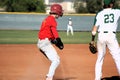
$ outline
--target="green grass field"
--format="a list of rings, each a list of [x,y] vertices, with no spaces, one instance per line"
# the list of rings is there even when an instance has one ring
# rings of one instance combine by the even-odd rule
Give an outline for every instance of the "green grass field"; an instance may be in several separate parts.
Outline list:
[[[38,39],[38,36],[37,38],[38,34],[38,31],[36,30],[0,30],[0,44],[36,44]],[[68,36],[67,37],[66,32],[62,31],[60,31],[59,34],[63,42],[63,43],[68,44],[85,44],[83,43],[88,44],[91,40],[91,32],[74,32],[74,36],[70,35]],[[117,33],[117,38],[120,43],[120,33]]]

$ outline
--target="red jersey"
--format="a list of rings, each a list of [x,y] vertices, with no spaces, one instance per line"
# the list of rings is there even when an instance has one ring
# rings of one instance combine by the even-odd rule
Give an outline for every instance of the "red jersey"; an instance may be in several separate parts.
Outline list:
[[[40,30],[38,34],[39,39],[43,39],[48,38],[49,40],[52,39],[52,40],[59,37],[57,30],[57,23],[54,17],[50,15],[42,22],[41,28],[40,26]]]

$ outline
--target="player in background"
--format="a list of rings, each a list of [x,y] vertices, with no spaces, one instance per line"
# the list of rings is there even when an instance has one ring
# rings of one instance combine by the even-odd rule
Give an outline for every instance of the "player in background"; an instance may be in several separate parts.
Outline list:
[[[116,38],[116,32],[118,25],[118,20],[120,17],[120,10],[118,9],[113,9],[113,8],[115,1],[116,0],[102,0],[104,1],[104,5],[103,7],[104,9],[96,14],[94,22],[94,25],[92,31],[92,39],[91,43],[94,43],[94,39],[95,39],[96,32],[98,32],[97,45],[98,52],[97,57],[97,59],[95,67],[95,80],[101,80],[102,76],[102,67],[106,51],[106,47],[108,47],[109,51],[113,58],[116,65],[119,76],[120,76],[120,48],[118,42]],[[109,65],[108,67],[110,67]]]
[[[72,19],[70,18],[68,19],[67,30],[67,36],[68,36],[70,31],[71,35],[73,35],[73,28],[72,24],[73,26]]]
[[[62,44],[61,38],[60,38],[58,33],[57,30],[57,24],[56,19],[58,19],[58,18],[63,16],[63,10],[61,5],[57,4],[53,4],[52,6],[51,4],[51,7],[49,15],[44,19],[40,28],[40,30],[38,34],[38,39],[39,37],[37,45],[41,52],[51,61],[51,66],[50,64],[49,70],[46,76],[46,80],[53,80],[53,79],[55,72],[55,71],[58,66],[60,62],[60,58],[57,53],[55,49],[52,44],[53,43],[60,49],[62,50],[64,47],[63,42]]]

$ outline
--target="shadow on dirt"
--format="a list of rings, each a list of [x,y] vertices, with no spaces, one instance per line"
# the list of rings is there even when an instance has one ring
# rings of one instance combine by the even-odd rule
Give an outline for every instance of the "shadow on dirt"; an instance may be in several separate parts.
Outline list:
[[[76,77],[68,77],[68,78],[56,79],[54,80],[66,80],[77,79]]]
[[[106,77],[101,79],[102,80],[120,80],[120,76],[114,76],[110,77]]]

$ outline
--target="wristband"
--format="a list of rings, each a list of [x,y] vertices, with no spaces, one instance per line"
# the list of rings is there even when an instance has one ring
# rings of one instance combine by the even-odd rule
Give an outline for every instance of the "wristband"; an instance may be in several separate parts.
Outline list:
[[[92,31],[92,35],[96,35],[96,31]]]

